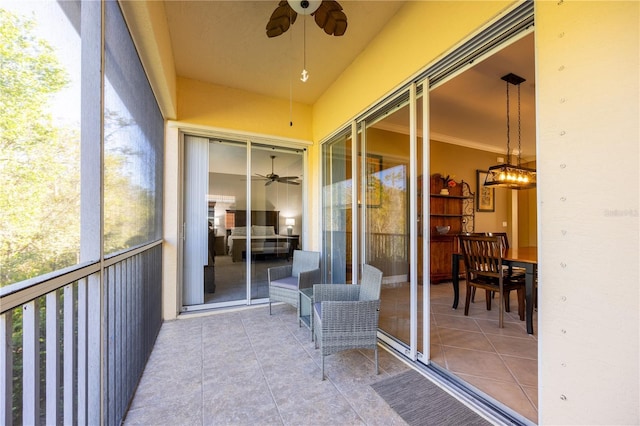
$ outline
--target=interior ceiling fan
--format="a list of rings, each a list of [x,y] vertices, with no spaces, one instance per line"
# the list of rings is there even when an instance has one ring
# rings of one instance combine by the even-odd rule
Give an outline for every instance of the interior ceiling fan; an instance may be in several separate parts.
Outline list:
[[[346,32],[347,26],[347,18],[345,14],[342,10],[342,6],[336,0],[281,0],[271,16],[266,28],[268,37],[276,37],[286,32],[295,21],[298,14],[309,15],[314,16],[316,24],[328,34],[336,36],[341,36]]]
[[[300,182],[296,180],[298,180],[298,176],[286,176],[282,177],[274,173],[274,159],[276,158],[275,154],[270,156],[272,163],[272,170],[270,174],[265,175],[255,174],[256,178],[267,180],[267,182],[265,182],[265,186],[271,185],[274,182],[276,182],[293,185],[300,185]]]

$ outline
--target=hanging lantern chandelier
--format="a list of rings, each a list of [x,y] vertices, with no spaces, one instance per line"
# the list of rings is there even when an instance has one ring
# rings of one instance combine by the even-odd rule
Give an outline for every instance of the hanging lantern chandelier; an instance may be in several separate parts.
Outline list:
[[[512,189],[528,189],[536,187],[536,169],[521,167],[521,156],[522,152],[521,145],[521,113],[520,90],[520,84],[527,80],[512,73],[510,73],[500,78],[506,82],[507,130],[507,142],[506,163],[497,165],[490,167],[484,184],[485,186],[500,187],[504,187]],[[511,164],[510,130],[510,121],[509,86],[514,84],[518,89],[518,144],[517,165]]]

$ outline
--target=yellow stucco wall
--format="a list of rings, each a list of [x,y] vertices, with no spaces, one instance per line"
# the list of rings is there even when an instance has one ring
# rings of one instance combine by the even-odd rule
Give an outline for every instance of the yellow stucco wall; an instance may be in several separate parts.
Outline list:
[[[294,102],[292,109],[288,100],[270,97],[236,89],[208,84],[200,81],[179,77],[177,81],[178,105],[178,120],[187,123],[246,132],[308,141],[312,140],[311,127],[311,106]]]

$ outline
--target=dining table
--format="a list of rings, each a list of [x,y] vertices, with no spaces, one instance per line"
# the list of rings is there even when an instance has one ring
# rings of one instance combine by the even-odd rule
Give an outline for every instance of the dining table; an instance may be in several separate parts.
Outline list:
[[[502,261],[503,265],[525,269],[525,311],[526,329],[528,334],[534,334],[533,325],[534,298],[535,286],[535,282],[537,274],[537,247],[520,247],[506,249],[503,254]],[[452,280],[454,295],[453,309],[457,309],[459,300],[459,289],[460,263],[463,259],[462,253],[455,251],[452,255]]]

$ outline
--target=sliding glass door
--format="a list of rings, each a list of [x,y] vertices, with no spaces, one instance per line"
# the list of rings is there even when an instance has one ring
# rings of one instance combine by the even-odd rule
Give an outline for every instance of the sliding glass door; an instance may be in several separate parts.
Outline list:
[[[268,301],[267,271],[269,267],[285,264],[290,261],[294,250],[301,247],[304,214],[302,201],[304,149],[288,148],[257,143],[184,135],[184,192],[183,232],[183,310],[195,310],[264,302]]]
[[[361,212],[360,240],[363,249],[361,256],[362,262],[373,265],[383,272],[383,284],[379,328],[387,335],[393,337],[394,342],[399,342],[405,349],[411,347],[411,318],[416,302],[412,297],[412,292],[417,283],[415,277],[411,277],[410,270],[415,254],[411,252],[410,235],[410,191],[413,185],[410,165],[411,143],[410,135],[405,131],[401,132],[396,129],[409,129],[410,111],[408,103],[409,93],[405,92],[385,107],[363,120],[365,131],[361,141],[359,153],[359,168],[362,181],[358,202]]]
[[[246,234],[246,217],[236,216],[235,211],[242,208],[246,203],[248,193],[246,176],[247,170],[247,143],[216,139],[211,139],[209,143],[207,200],[209,207],[209,250],[210,254],[209,263],[214,283],[205,288],[205,303],[228,304],[246,303],[247,297],[246,283],[247,271],[241,255],[240,243],[234,246],[235,241],[245,242]],[[236,240],[236,234],[240,237]]]
[[[330,283],[352,283],[352,225],[353,221],[352,196],[353,185],[352,172],[352,140],[350,132],[345,131],[323,147],[323,183],[322,194],[323,208],[322,223],[323,251],[326,257],[323,282]]]

